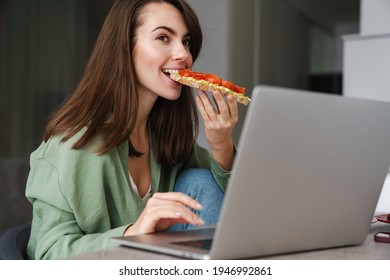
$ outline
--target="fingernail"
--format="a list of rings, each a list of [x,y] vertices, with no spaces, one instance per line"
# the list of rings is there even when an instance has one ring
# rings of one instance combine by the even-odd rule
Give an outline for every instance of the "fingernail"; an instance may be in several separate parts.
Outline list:
[[[198,224],[203,225],[205,223],[202,219],[198,217],[199,218],[196,218]]]
[[[199,209],[199,210],[203,208],[201,204],[197,202],[196,205],[197,209]]]

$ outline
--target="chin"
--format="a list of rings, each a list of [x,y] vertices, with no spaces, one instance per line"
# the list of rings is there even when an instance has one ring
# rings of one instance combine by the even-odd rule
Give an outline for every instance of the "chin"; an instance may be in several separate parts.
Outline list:
[[[172,101],[175,101],[179,99],[180,95],[176,95],[178,96],[162,96],[162,98]]]
[[[173,101],[178,100],[181,94],[181,90],[179,91],[174,91],[169,92],[167,91],[161,95],[160,96],[165,99]]]

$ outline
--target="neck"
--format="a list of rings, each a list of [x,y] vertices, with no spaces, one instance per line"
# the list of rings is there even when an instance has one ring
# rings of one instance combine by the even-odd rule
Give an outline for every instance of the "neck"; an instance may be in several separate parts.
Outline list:
[[[147,128],[147,122],[149,118],[150,113],[153,107],[156,100],[157,99],[152,100],[148,100],[148,98],[140,98],[137,118],[134,129],[132,130],[134,131],[138,134],[142,134]],[[144,96],[141,93],[140,96]]]
[[[149,148],[149,132],[147,127],[146,122],[142,125],[136,126],[133,130],[130,135],[130,140],[135,149],[139,152],[143,153],[144,155],[148,154]]]
[[[151,95],[144,92],[142,88],[138,88],[139,100],[139,108],[136,122],[134,127],[130,135],[130,140],[133,144],[136,149],[141,152],[149,151],[149,133],[147,125],[149,115],[157,99],[157,95]]]

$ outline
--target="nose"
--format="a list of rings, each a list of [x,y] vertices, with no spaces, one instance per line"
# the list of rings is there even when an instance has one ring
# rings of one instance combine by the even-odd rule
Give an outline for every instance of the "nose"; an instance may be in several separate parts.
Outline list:
[[[186,46],[181,42],[177,42],[174,47],[172,56],[173,60],[185,61],[186,60],[190,58],[192,59],[192,56],[190,52],[188,47]]]

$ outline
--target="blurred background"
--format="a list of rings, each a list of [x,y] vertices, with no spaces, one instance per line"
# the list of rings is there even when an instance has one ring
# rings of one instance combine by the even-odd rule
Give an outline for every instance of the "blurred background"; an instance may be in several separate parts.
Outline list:
[[[28,162],[30,154],[41,143],[41,136],[49,115],[65,98],[77,84],[106,15],[114,0],[0,0],[0,224],[0,234],[8,227],[31,219],[31,207],[23,196],[29,166]],[[194,66],[195,70],[216,74],[247,88],[248,96],[256,84],[265,84],[324,92],[343,95],[343,36],[347,34],[358,34],[361,2],[357,0],[187,0],[198,13],[203,29],[205,38],[201,55]],[[247,108],[240,106],[240,121],[233,137],[237,143]],[[207,146],[202,131],[198,142]]]

